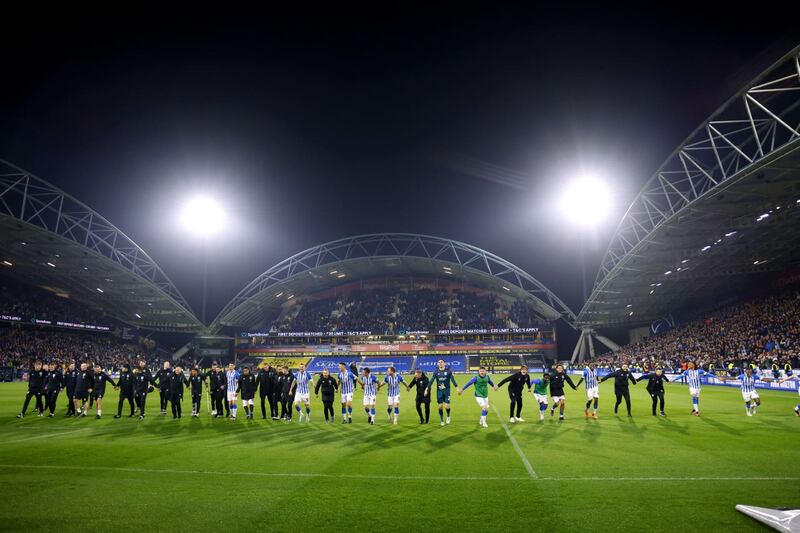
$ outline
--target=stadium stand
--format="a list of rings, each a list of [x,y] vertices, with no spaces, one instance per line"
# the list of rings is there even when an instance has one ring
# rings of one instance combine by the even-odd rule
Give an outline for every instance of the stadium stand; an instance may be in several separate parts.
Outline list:
[[[688,361],[694,361],[701,367],[728,368],[730,364],[739,369],[754,364],[763,369],[770,369],[774,363],[782,368],[788,362],[792,368],[800,368],[800,294],[795,290],[778,295],[764,296],[725,307],[661,334],[651,336],[639,342],[624,346],[618,352],[598,356],[595,361],[601,366],[618,366],[625,362],[639,368],[652,368],[657,365],[677,370]]]
[[[444,329],[482,329],[517,327],[531,327],[541,321],[529,306],[517,300],[505,299],[491,293],[479,293],[467,290],[455,289],[451,292],[444,289],[433,289],[397,290],[380,288],[354,291],[345,296],[310,299],[297,303],[293,310],[285,313],[277,322],[266,327],[280,332],[369,331],[376,334],[394,334],[412,331]]]
[[[152,340],[144,339],[137,343],[126,343],[110,334],[90,333],[78,333],[16,328],[0,328],[0,366],[11,366],[17,369],[29,369],[35,359],[43,362],[65,364],[73,361],[80,362],[85,361],[99,364],[105,369],[111,371],[118,370],[122,364],[131,362],[135,359],[144,358],[152,368],[158,367],[160,361],[169,355]]]

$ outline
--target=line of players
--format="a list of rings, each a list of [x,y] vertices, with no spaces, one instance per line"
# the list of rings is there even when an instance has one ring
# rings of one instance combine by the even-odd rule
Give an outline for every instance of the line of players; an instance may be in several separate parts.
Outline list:
[[[355,365],[340,363],[336,377],[325,368],[316,383],[302,363],[297,372],[291,372],[288,367],[263,367],[254,375],[247,366],[240,373],[231,362],[225,370],[214,362],[209,372],[202,373],[194,367],[187,376],[179,365],[172,369],[168,362],[153,376],[142,359],[135,369],[125,364],[116,382],[97,365],[81,364],[78,369],[71,363],[64,373],[54,365],[35,364],[29,375],[29,386],[19,418],[25,417],[31,399],[35,399],[38,416],[54,417],[58,395],[65,389],[68,399],[67,416],[86,416],[93,403],[96,407],[96,418],[101,418],[103,401],[108,383],[120,392],[116,417],[120,419],[125,402],[129,403],[131,418],[138,409],[140,420],[145,418],[147,395],[159,390],[161,415],[166,415],[169,404],[174,419],[181,418],[184,389],[191,390],[192,418],[200,415],[204,386],[208,393],[209,408],[213,417],[226,417],[236,420],[240,398],[247,419],[253,419],[256,392],[260,395],[262,418],[266,418],[266,403],[272,419],[291,421],[293,409],[301,422],[311,418],[310,396],[312,389],[317,397],[321,391],[326,424],[334,421],[333,403],[336,391],[340,393],[342,423],[352,423],[353,395],[357,382],[363,388],[363,407],[370,425],[375,423],[377,392],[384,386],[388,387],[387,412],[389,423],[398,424],[401,386],[416,390],[416,408],[421,425],[429,423],[432,394],[435,389],[441,426],[449,424],[451,386],[458,387],[452,372],[440,359],[430,379],[418,368],[409,384],[392,366],[381,382],[366,367],[359,373]],[[550,416],[559,410],[559,419],[563,421],[566,402],[564,387],[568,385],[575,390],[585,381],[586,398],[585,417],[598,419],[599,383],[614,378],[616,402],[614,408],[615,415],[624,399],[628,415],[632,417],[629,385],[647,379],[647,390],[652,399],[652,415],[664,416],[664,383],[670,381],[660,368],[634,379],[627,365],[600,378],[594,363],[588,363],[576,385],[565,371],[563,365],[557,365],[553,373],[546,372],[541,379],[531,380],[526,366],[495,385],[483,367],[457,394],[474,385],[474,396],[481,409],[480,426],[487,427],[489,386],[496,390],[507,382],[510,402],[509,423],[525,422],[521,417],[524,389],[532,390],[539,407],[539,419],[543,421],[551,398]],[[736,377],[717,377],[724,380],[740,381],[747,416],[753,416],[761,403],[755,384],[757,380],[781,382],[798,378],[792,375],[782,379],[762,377],[750,367]],[[710,374],[689,362],[687,370],[672,378],[688,384],[692,403],[691,415],[700,416],[699,401],[702,377]],[[800,417],[800,403],[793,410]]]

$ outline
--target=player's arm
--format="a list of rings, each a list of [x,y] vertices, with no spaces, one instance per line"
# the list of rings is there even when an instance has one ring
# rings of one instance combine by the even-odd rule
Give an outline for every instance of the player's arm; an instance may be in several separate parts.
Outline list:
[[[513,374],[509,376],[508,376],[502,380],[498,383],[496,388],[502,387],[505,383],[509,382],[513,376]]]
[[[315,395],[318,395],[320,387],[321,387],[322,382],[321,380],[317,382],[314,388],[314,391]],[[336,381],[334,381],[334,386],[336,383]]]
[[[490,377],[488,380],[488,384],[492,386],[494,388],[492,389],[496,391],[498,390],[498,386],[495,385],[491,379]]]
[[[600,379],[600,383],[604,382],[609,379],[616,376],[617,372],[618,371],[614,371],[607,374],[603,377]]]
[[[674,379],[671,381],[674,383],[678,383],[685,375],[686,371],[682,371],[674,376]]]
[[[428,386],[425,389],[423,396],[428,396],[431,386],[435,379],[438,371],[434,371],[430,378],[428,382]]]
[[[577,390],[577,388],[575,384],[572,381],[569,375],[565,373],[564,375],[565,377],[565,381],[574,389],[572,390]]]
[[[117,387],[117,385],[114,381],[109,375],[104,372],[103,371],[103,375],[104,375],[106,380],[115,388]]]
[[[332,380],[333,385],[335,390],[337,390],[339,389],[339,385],[336,380]]]
[[[450,380],[452,383],[454,387],[458,387],[458,386],[454,378],[454,375],[451,370],[450,375]]]
[[[468,381],[463,388],[458,389],[458,393],[460,396],[463,392],[465,390],[475,383],[477,379],[478,378],[474,377]]]
[[[632,371],[631,373],[628,374],[629,379],[634,385],[638,382],[637,381],[633,375]]]

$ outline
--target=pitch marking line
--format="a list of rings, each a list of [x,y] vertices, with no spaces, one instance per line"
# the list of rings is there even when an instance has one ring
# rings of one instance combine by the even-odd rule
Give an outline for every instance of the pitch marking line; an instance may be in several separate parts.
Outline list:
[[[18,469],[100,471],[159,474],[216,475],[233,475],[255,477],[319,478],[350,479],[403,480],[412,480],[475,481],[541,481],[552,482],[575,481],[614,481],[618,482],[641,481],[795,481],[800,481],[800,477],[637,477],[539,477],[535,478],[525,477],[450,476],[408,476],[344,474],[304,473],[280,472],[274,473],[241,471],[237,472],[196,470],[164,469],[155,469],[105,466],[50,465],[10,464],[0,464],[1,469]]]
[[[497,416],[506,434],[511,442],[513,447],[519,456],[531,479],[537,479],[539,478],[528,459],[523,452],[514,436],[511,433],[508,427],[503,420],[494,403],[492,403],[492,408]]]

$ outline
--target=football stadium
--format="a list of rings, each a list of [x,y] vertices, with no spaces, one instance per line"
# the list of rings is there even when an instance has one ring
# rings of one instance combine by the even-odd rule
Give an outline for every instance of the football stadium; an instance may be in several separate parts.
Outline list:
[[[288,244],[285,259],[252,265],[257,277],[214,276],[203,266],[202,285],[191,285],[154,261],[168,252],[154,253],[116,218],[117,210],[96,206],[77,190],[4,160],[0,162],[0,489],[0,530],[152,531],[156,530],[441,531],[468,526],[495,531],[703,531],[800,530],[800,46],[773,58],[767,67],[716,102],[717,107],[627,199],[584,297],[576,303],[545,286],[534,262],[512,262],[476,232],[438,236],[436,231],[384,233],[382,220],[361,220],[366,231],[339,234],[334,220],[309,247],[307,237]],[[206,231],[221,219],[212,198],[186,204],[182,219]],[[582,183],[587,205],[600,201],[591,183]],[[582,279],[563,270],[564,283],[579,287]],[[227,293],[221,306],[206,295]]]

